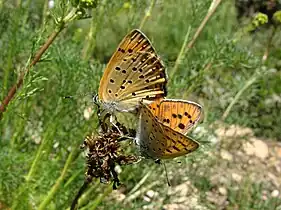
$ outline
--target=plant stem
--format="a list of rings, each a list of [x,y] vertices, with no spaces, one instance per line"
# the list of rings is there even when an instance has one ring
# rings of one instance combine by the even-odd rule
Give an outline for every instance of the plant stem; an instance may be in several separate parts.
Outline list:
[[[96,46],[96,36],[99,26],[100,28],[101,19],[103,19],[105,14],[104,15],[107,4],[107,0],[104,0],[100,2],[100,3],[97,11],[93,10],[92,13],[93,13],[92,17],[91,24],[90,28],[85,40],[83,50],[82,48],[81,58],[84,60],[88,60],[91,56]],[[96,12],[96,15],[93,14]]]
[[[81,207],[86,205],[86,202],[87,204],[89,200],[91,195],[95,194],[97,189],[99,189],[100,181],[98,180],[93,180],[87,191],[83,193],[78,200],[78,208],[79,206]]]
[[[24,79],[25,75],[27,75],[33,66],[35,66],[40,59],[41,57],[53,42],[58,35],[63,29],[64,28],[64,24],[63,23],[60,27],[51,34],[43,46],[38,50],[29,66],[29,67],[26,68],[26,70],[21,72],[18,80],[14,86],[10,89],[7,95],[1,103],[0,108],[0,121],[2,117],[2,116],[6,109],[6,108],[14,97],[18,89],[22,86]]]
[[[48,209],[46,207],[50,202],[51,201],[61,185],[66,175],[69,168],[75,157],[77,157],[77,151],[76,147],[74,147],[69,155],[62,171],[60,176],[57,180],[55,184],[53,185],[52,189],[51,189],[46,197],[40,205],[39,204],[38,210]]]
[[[151,15],[151,13],[155,5],[156,1],[157,0],[151,0],[150,3],[150,5],[145,14],[139,26],[139,29],[142,29],[147,20]]]
[[[70,209],[70,210],[74,210],[78,208],[77,203],[78,205],[78,201],[80,197],[88,187],[89,186],[89,182],[85,180],[82,186],[79,190],[77,194],[72,202]]]
[[[238,101],[240,97],[244,92],[249,87],[257,80],[258,76],[256,75],[252,77],[246,82],[246,83],[238,92],[225,111],[222,117],[223,122],[226,119],[230,112],[234,104]]]
[[[191,29],[191,27],[189,27],[187,33],[186,32],[185,38],[180,51],[178,55],[174,66],[172,70],[172,72],[176,72],[178,68],[178,67],[182,61],[184,56],[186,52],[186,47],[190,33]],[[172,74],[171,77],[173,76]]]
[[[276,27],[274,25],[273,28],[269,37],[267,41],[267,46],[265,50],[264,54],[262,58],[263,63],[264,62],[268,59],[269,52],[270,46],[271,48],[272,41],[276,31]]]
[[[42,142],[38,150],[35,158],[32,163],[31,167],[25,179],[26,180],[25,185],[22,185],[19,189],[16,197],[18,197],[18,198],[24,194],[28,193],[28,186],[30,182],[32,179],[33,175],[35,172],[39,162],[40,162],[40,158],[43,153],[44,150],[47,142],[48,142],[47,139],[51,138],[50,136],[54,134],[54,127],[57,125],[53,124],[55,125],[49,127],[46,132],[46,134],[42,140]],[[16,198],[12,206],[12,209],[18,209],[18,205],[20,205],[19,201],[21,200]]]
[[[214,13],[221,2],[221,0],[213,0],[212,4],[211,4],[207,14],[206,15],[202,21],[200,25],[197,29],[194,35],[191,40],[186,47],[187,42],[186,44],[184,41],[182,48],[183,49],[188,48],[185,50],[181,50],[181,54],[180,52],[177,59],[178,62],[180,62],[185,55],[193,46],[195,42],[203,30],[206,24],[210,18]],[[176,63],[174,68],[173,69],[171,73],[170,78],[174,78],[173,77],[177,71],[179,63],[177,63]],[[186,36],[186,38],[188,34],[189,36],[189,29],[186,35]]]
[[[253,84],[259,77],[259,74],[256,73],[253,77],[250,78],[242,88],[235,96],[234,98],[225,111],[222,117],[223,122],[229,114],[234,104],[238,101],[240,97],[247,88]],[[272,30],[267,42],[267,46],[263,56],[262,59],[262,63],[263,63],[268,59],[269,51],[272,41],[276,31],[276,27],[275,26]]]
[[[103,200],[103,198],[104,198],[109,195],[112,191],[112,186],[110,185],[108,186],[107,186],[103,193],[98,195],[96,199],[89,205],[88,204],[89,208],[86,209],[90,209],[92,210],[96,209]]]

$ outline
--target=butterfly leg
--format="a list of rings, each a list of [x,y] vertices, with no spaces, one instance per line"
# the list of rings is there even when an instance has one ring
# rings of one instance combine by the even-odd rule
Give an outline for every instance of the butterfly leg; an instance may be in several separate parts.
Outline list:
[[[166,178],[166,179],[168,186],[171,186],[169,177],[168,176],[167,169],[165,163],[159,159],[155,159],[157,160],[153,161],[157,164],[162,164],[164,167]]]
[[[117,129],[117,131],[121,134],[119,135],[124,136],[124,134],[119,128],[117,125],[118,121],[117,122],[116,116],[112,115],[110,117],[110,122],[115,129]]]
[[[134,137],[126,136],[120,136],[122,137],[118,138],[118,142],[125,141],[126,140],[130,140],[134,141],[136,139]]]
[[[109,131],[109,129],[111,126],[117,130],[122,136],[123,134],[123,133],[119,128],[117,124],[118,124],[118,122],[115,116],[108,112],[105,111],[107,110],[103,110],[98,113],[98,117],[99,123],[103,132],[105,133]],[[109,123],[108,121],[109,119]]]

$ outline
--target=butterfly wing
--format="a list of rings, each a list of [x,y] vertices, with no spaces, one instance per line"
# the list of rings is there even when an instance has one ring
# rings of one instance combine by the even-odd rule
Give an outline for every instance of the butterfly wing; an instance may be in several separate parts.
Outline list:
[[[143,33],[138,30],[133,30],[122,40],[116,51],[111,58],[105,70],[102,78],[100,82],[99,93],[98,92],[99,98],[103,103],[113,104],[118,111],[134,111],[139,101],[143,98],[150,100],[152,100],[158,97],[162,97],[166,95],[166,88],[167,78],[164,65],[156,53],[149,40]]]
[[[141,104],[140,109],[140,115],[139,128],[137,133],[136,142],[139,145],[141,153],[145,156],[155,159],[166,159],[173,158],[187,154],[195,150],[199,147],[199,144],[194,140],[189,137],[187,137],[180,133],[165,125],[159,121],[157,119],[146,105]]]
[[[149,104],[149,108],[158,119],[161,122],[165,125],[180,133],[185,134],[197,123],[200,118],[202,110],[202,107],[198,104],[194,102],[183,100],[163,99],[159,99]]]
[[[166,147],[165,147],[163,152],[159,155],[158,154],[158,158],[163,159],[168,159],[178,157],[184,155],[185,155],[194,151],[199,147],[199,145],[196,141],[189,137],[184,135],[181,133],[177,132],[169,127],[162,124],[164,132],[160,134],[160,132],[156,138],[162,137],[166,143]]]

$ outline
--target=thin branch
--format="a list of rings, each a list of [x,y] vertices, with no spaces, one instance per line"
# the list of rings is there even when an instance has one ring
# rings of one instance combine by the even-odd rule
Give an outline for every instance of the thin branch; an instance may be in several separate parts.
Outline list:
[[[239,100],[240,97],[248,88],[249,87],[258,79],[258,76],[254,75],[256,76],[251,77],[245,84],[238,92],[235,96],[234,98],[228,106],[224,113],[223,112],[222,120],[224,121],[226,119],[235,103]]]
[[[257,73],[249,79],[245,84],[237,93],[234,98],[228,106],[224,113],[223,112],[222,120],[224,121],[228,116],[231,110],[235,103],[237,103],[237,102],[241,96],[252,84],[256,82],[259,77],[260,79],[260,74]],[[276,31],[276,27],[274,27],[267,41],[267,45],[266,49],[262,58],[262,63],[266,62],[267,58],[268,59],[269,52],[270,46],[271,48],[272,41]],[[258,70],[257,71],[258,73]]]
[[[77,155],[77,154],[79,151],[74,147],[70,154],[69,155],[62,171],[60,176],[57,180],[56,182],[51,189],[41,204],[39,205],[38,210],[42,210],[47,208],[46,207],[52,200],[57,192],[60,188],[59,188],[62,184],[66,176],[67,172],[69,169],[69,168],[73,162],[73,161]],[[86,185],[85,187],[87,187]]]
[[[143,18],[139,27],[139,29],[142,29],[147,20],[151,15],[152,9],[154,8],[156,1],[157,0],[151,0],[150,3],[150,5],[145,14]]]
[[[63,24],[59,29],[53,32],[49,37],[45,43],[38,51],[35,55],[33,59],[28,68],[21,72],[21,73],[18,80],[14,86],[9,90],[7,95],[1,103],[0,108],[0,121],[2,117],[2,116],[6,109],[6,108],[14,97],[18,89],[22,86],[24,79],[25,75],[27,75],[33,66],[35,66],[38,62],[42,56],[49,47],[53,42],[60,32],[63,30],[64,26]]]
[[[188,48],[185,50],[181,50],[180,54],[178,56],[177,60],[178,62],[182,60],[182,59],[185,55],[193,46],[195,42],[203,30],[206,24],[211,17],[214,13],[221,2],[221,0],[213,0],[213,1],[208,11],[208,12],[204,18],[201,23],[191,40],[188,44],[187,47],[185,41],[183,44],[182,49],[184,48]],[[176,63],[171,73],[170,77],[173,78],[173,77],[177,71],[178,67],[178,63]],[[189,30],[188,29],[186,36],[187,38],[189,34]]]
[[[70,210],[74,210],[78,208],[77,203],[78,205],[78,201],[81,196],[88,187],[89,185],[89,183],[86,179],[76,195],[73,201],[72,202],[70,209]]]
[[[268,59],[269,51],[272,44],[272,41],[276,31],[276,27],[274,25],[273,28],[269,37],[267,41],[267,46],[265,50],[264,54],[262,58],[263,63]]]

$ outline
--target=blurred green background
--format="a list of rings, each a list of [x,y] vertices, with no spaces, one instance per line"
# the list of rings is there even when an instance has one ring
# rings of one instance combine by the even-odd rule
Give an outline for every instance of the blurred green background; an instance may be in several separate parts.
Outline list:
[[[184,47],[183,56],[178,64],[175,74],[171,73],[185,41],[189,42],[208,11],[212,1],[208,0],[159,0],[155,1],[143,0],[121,1],[95,0],[95,8],[83,10],[91,17],[70,22],[58,36],[41,59],[25,78],[23,87],[19,91],[4,114],[0,124],[0,209],[68,209],[78,190],[83,184],[86,167],[85,154],[79,147],[86,135],[97,129],[96,109],[92,101],[92,95],[97,93],[99,82],[106,64],[119,43],[126,34],[143,23],[142,30],[152,42],[158,53],[165,63],[169,77],[168,88],[168,97],[196,101],[204,106],[204,117],[192,134],[201,144],[201,149],[187,156],[172,160],[166,161],[168,173],[172,186],[167,186],[163,167],[149,160],[119,168],[122,185],[119,190],[113,191],[111,184],[100,184],[99,180],[95,180],[79,201],[79,209],[277,209],[281,209],[280,185],[281,142],[281,50],[280,25],[269,18],[268,24],[253,24],[254,16],[260,8],[250,6],[262,2],[275,2],[274,8],[278,10],[277,1],[248,1],[250,5],[242,6],[247,11],[251,11],[249,17],[245,17],[241,9],[237,12],[234,0],[223,0],[191,49]],[[69,1],[23,0],[0,1],[0,102],[4,99],[12,85],[16,83],[19,74],[28,64],[32,57],[56,27],[55,19],[63,16],[72,6]],[[124,144],[124,150],[129,154],[138,154],[133,144]],[[266,155],[260,155],[260,151],[265,151]],[[74,96],[68,100],[64,96]],[[249,152],[249,147],[255,149]]]

